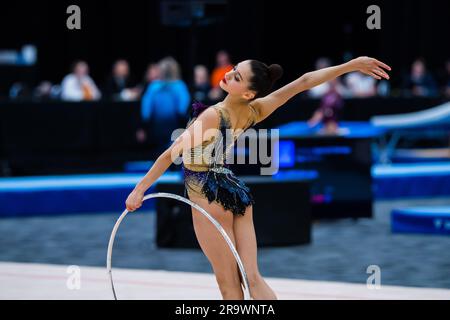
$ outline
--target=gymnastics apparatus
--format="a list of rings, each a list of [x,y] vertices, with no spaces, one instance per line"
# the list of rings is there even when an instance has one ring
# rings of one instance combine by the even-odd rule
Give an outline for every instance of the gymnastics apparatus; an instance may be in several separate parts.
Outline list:
[[[231,240],[221,225],[205,210],[197,204],[181,196],[169,193],[159,193],[154,193],[146,195],[143,199],[143,201],[153,198],[165,198],[174,199],[185,203],[196,209],[209,219],[221,234],[227,243],[235,258],[239,268],[241,275],[243,283],[244,289],[244,300],[250,300],[250,295],[248,282],[247,275],[244,268],[243,264]],[[112,275],[112,253],[114,242],[115,237],[119,227],[122,221],[128,213],[129,211],[125,209],[115,224],[111,234],[108,246],[107,257],[107,271],[110,278],[113,295],[115,300],[117,300],[117,296],[115,290],[114,283]]]

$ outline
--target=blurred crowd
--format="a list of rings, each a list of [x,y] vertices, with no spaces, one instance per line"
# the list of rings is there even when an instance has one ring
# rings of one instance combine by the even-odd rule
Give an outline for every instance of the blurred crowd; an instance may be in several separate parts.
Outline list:
[[[79,60],[74,62],[69,73],[57,85],[46,80],[32,90],[27,90],[26,86],[16,82],[10,89],[9,99],[29,99],[37,101],[59,100],[68,101],[94,101],[98,100],[121,101],[140,101],[141,126],[136,133],[136,139],[141,142],[145,142],[150,135],[154,141],[160,141],[161,151],[165,147],[173,130],[186,120],[191,102],[196,101],[211,105],[223,99],[226,93],[218,86],[225,74],[233,68],[233,63],[228,52],[222,50],[216,53],[215,65],[210,69],[205,65],[201,64],[194,66],[191,82],[182,78],[180,64],[172,57],[166,57],[157,62],[149,64],[141,81],[136,81],[130,70],[129,61],[122,59],[113,62],[110,75],[100,85],[91,77],[88,62]],[[436,75],[429,71],[425,60],[419,57],[411,65],[408,71],[401,76],[401,87],[392,89],[389,81],[384,80],[378,81],[371,77],[358,72],[351,73],[313,88],[301,96],[307,99],[319,99],[320,106],[307,122],[312,128],[321,122],[326,133],[335,133],[339,131],[338,116],[346,98],[360,98],[397,96],[410,97],[437,97],[442,96],[450,98],[450,58],[445,64],[440,72]],[[316,70],[328,67],[339,62],[321,56],[315,63]]]
[[[379,96],[385,97],[392,96],[415,97],[437,97],[442,96],[450,98],[450,58],[436,75],[432,74],[427,68],[426,61],[422,58],[417,58],[411,65],[408,72],[402,75],[400,81],[400,87],[393,89],[389,81],[385,80],[378,81],[371,77],[358,72],[350,73],[342,77],[337,79],[336,90],[343,98],[365,98]],[[331,83],[325,83],[307,91],[310,98],[322,98],[330,89]],[[316,61],[315,68],[320,69],[331,66],[331,60],[325,57],[321,57]]]
[[[119,101],[148,100],[154,93],[156,87],[161,87],[162,82],[166,83],[173,82],[178,86],[177,92],[185,95],[187,90],[189,98],[207,103],[217,101],[223,97],[224,93],[219,86],[220,81],[228,71],[234,68],[226,51],[218,51],[217,56],[217,63],[210,73],[207,67],[203,65],[194,66],[192,81],[184,81],[181,76],[180,65],[173,57],[166,57],[157,62],[150,63],[145,71],[141,81],[136,81],[135,76],[131,73],[129,62],[123,59],[118,60],[113,63],[110,74],[103,82],[99,83],[91,77],[88,62],[80,60],[75,61],[70,68],[71,72],[64,77],[60,83],[52,83],[48,81],[43,81],[34,88],[30,88],[27,84],[18,82],[13,84],[9,91],[9,99],[14,100],[30,100],[39,101],[52,100],[75,101],[90,101],[101,100]],[[188,91],[188,83],[192,85]]]
[[[16,83],[9,89],[9,99],[16,99],[80,101],[101,100],[125,101],[140,100],[151,95],[151,83],[161,81],[175,81],[180,86],[185,86],[193,100],[199,101],[210,104],[223,98],[224,93],[218,85],[223,76],[234,66],[227,51],[221,50],[216,54],[216,64],[210,69],[205,65],[201,64],[194,67],[192,81],[184,81],[181,76],[180,67],[177,61],[170,57],[165,58],[158,62],[149,64],[141,81],[136,81],[135,77],[130,70],[129,61],[122,59],[113,62],[110,75],[99,84],[90,75],[88,62],[84,61],[75,61],[71,68],[71,72],[64,77],[61,83],[52,83],[48,81],[44,81],[34,88],[29,88],[26,84]],[[338,93],[344,98],[363,98],[379,96],[428,97],[435,97],[442,96],[450,98],[450,59],[445,62],[441,69],[435,75],[428,69],[425,59],[417,58],[411,65],[408,71],[403,74],[398,88],[392,88],[389,81],[377,81],[371,77],[358,73],[351,73],[339,79],[335,85]],[[330,84],[326,83],[309,90],[306,96],[310,98],[322,98],[329,90]],[[315,64],[315,70],[330,66],[334,63],[328,57],[320,57]],[[188,91],[186,82],[190,85]]]

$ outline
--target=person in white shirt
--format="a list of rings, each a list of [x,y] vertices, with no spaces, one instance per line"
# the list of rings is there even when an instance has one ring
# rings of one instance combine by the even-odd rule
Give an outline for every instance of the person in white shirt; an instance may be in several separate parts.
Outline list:
[[[354,98],[364,98],[376,96],[377,94],[376,80],[370,76],[362,74],[355,72],[348,74],[345,79],[349,92],[349,97]]]
[[[89,68],[86,62],[82,61],[77,61],[74,65],[72,73],[65,76],[62,82],[61,87],[61,99],[67,101],[87,101],[98,100],[101,98],[101,94],[95,83],[89,75]]]

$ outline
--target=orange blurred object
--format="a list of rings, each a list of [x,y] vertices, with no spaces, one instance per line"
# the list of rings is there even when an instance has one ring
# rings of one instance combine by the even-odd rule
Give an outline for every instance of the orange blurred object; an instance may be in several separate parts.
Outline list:
[[[226,73],[233,69],[233,68],[232,64],[224,66],[215,68],[212,73],[211,78],[211,85],[214,89],[214,87],[218,87],[220,82],[224,77]]]
[[[82,83],[83,99],[87,101],[93,100],[93,94],[91,89],[87,83]]]

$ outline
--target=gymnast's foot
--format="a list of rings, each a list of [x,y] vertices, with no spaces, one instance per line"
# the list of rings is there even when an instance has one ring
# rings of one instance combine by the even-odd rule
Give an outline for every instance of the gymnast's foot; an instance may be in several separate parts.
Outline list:
[[[250,293],[252,300],[278,300],[277,296],[261,276],[258,276],[255,281],[251,281],[249,284]]]

